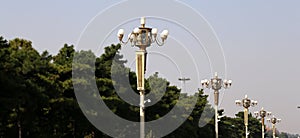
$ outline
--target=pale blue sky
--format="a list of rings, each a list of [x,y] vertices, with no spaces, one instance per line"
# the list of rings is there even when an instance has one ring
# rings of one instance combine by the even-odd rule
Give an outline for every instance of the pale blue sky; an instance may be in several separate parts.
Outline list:
[[[296,108],[300,103],[300,93],[298,87],[300,80],[300,53],[299,55],[300,47],[300,11],[299,7],[300,1],[294,0],[281,1],[269,0],[261,1],[257,0],[247,1],[232,1],[234,0],[216,2],[212,1],[196,1],[181,0],[199,12],[209,23],[215,31],[222,45],[226,59],[227,67],[227,76],[233,80],[233,88],[225,91],[221,108],[225,108],[226,115],[232,116],[243,108],[234,105],[234,100],[243,98],[245,94],[259,102],[258,106],[249,110],[254,111],[259,110],[262,106],[267,110],[272,111],[277,117],[283,120],[277,127],[282,131],[287,131],[293,133],[300,133],[300,110]],[[25,1],[17,0],[1,1],[1,10],[0,34],[7,39],[18,37],[26,38],[32,41],[35,48],[40,51],[47,50],[55,55],[64,43],[72,44],[76,44],[79,38],[81,33],[89,22],[101,11],[120,0],[77,1],[65,0],[39,1],[29,0]],[[191,83],[187,83],[187,87],[191,88],[190,90],[196,89],[197,85]],[[175,77],[170,79],[173,84],[179,84]],[[121,16],[126,16],[126,11],[119,11]],[[208,74],[202,77],[206,78],[212,74]],[[169,46],[169,50],[172,50],[172,46]],[[149,64],[148,68],[152,69]],[[165,76],[169,76],[166,72]]]

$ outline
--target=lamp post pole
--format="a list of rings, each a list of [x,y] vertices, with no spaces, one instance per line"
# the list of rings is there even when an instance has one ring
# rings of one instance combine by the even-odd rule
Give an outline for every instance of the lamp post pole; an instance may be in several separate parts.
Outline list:
[[[140,21],[141,25],[141,26],[136,28],[128,35],[128,39],[125,41],[123,41],[124,31],[124,29],[120,29],[118,32],[118,37],[121,44],[125,45],[129,42],[130,42],[132,47],[133,46],[139,47],[139,49],[136,53],[136,66],[137,86],[137,90],[139,91],[140,95],[140,138],[145,138],[145,103],[144,99],[145,95],[144,81],[145,77],[144,76],[146,69],[146,63],[147,53],[146,48],[150,46],[151,46],[151,44],[156,42],[159,46],[162,46],[165,42],[168,36],[168,30],[163,30],[161,34],[160,33],[161,41],[158,40],[157,35],[157,29],[155,28],[149,28],[145,26],[145,21],[146,21],[144,17],[142,17]]]
[[[276,125],[275,127],[276,123],[278,123],[282,120],[280,119],[279,119],[274,116],[266,121],[268,121],[268,122],[272,123],[273,137],[274,138],[276,138]]]
[[[219,79],[217,73],[216,72],[214,78],[213,78],[210,80],[204,79],[206,80],[201,80],[201,85],[205,88],[210,88],[214,90],[214,101],[215,117],[215,128],[216,138],[218,138],[218,112],[219,96],[219,91],[222,87],[225,88],[229,88],[231,86],[232,82],[231,80],[222,80],[220,77]]]
[[[263,106],[262,109],[259,111],[253,113],[257,116],[256,117],[260,116],[261,117],[262,131],[262,138],[264,138],[264,134],[265,136],[264,131],[265,127],[264,129],[264,123],[265,117],[272,115],[271,114],[271,112],[268,112],[263,109]]]
[[[251,106],[253,106],[257,105],[257,101],[252,100],[247,97],[247,95],[245,95],[245,98],[241,100],[236,100],[235,103],[240,106],[243,106],[244,108],[244,118],[245,130],[245,134],[246,138],[248,138],[248,136],[250,133],[248,131],[248,114],[249,110],[247,109]]]

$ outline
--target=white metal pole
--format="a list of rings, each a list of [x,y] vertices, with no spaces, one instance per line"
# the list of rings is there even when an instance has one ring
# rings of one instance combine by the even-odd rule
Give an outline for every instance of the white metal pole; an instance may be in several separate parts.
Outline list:
[[[273,132],[273,138],[276,138],[275,132],[276,134],[275,129],[275,124],[272,124]]]
[[[144,103],[144,91],[140,91],[140,138],[145,138],[145,122],[144,124],[145,120],[145,116]]]
[[[21,138],[22,138],[22,130],[20,121],[18,119],[18,124],[17,122],[18,128],[18,137]]]
[[[264,118],[262,118],[261,122],[262,120],[262,138],[264,138]]]
[[[215,105],[215,128],[216,138],[218,138],[218,112],[217,114],[218,109],[218,105]]]
[[[246,138],[248,138],[248,108],[245,108],[244,111],[244,116],[245,130],[246,131],[245,134]]]
[[[248,125],[245,125],[246,129],[246,138],[248,138]]]
[[[262,138],[264,138],[264,126],[262,126]]]
[[[215,107],[215,128],[216,138],[218,138],[218,106],[219,96],[219,92],[216,90],[214,93]]]

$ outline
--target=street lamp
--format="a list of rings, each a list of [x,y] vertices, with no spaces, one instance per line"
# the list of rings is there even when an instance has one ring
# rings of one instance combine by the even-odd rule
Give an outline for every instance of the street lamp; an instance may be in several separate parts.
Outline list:
[[[262,109],[259,111],[254,112],[254,113],[256,117],[260,116],[261,117],[262,131],[262,138],[264,138],[264,121],[265,117],[272,115],[271,114],[271,112],[268,112],[263,109],[263,106]]]
[[[219,95],[219,91],[222,87],[226,89],[230,87],[232,85],[232,81],[230,80],[222,80],[220,77],[219,79],[216,71],[215,76],[215,77],[210,80],[204,79],[206,80],[201,80],[201,83],[202,87],[206,88],[210,88],[214,90],[214,96],[215,112],[215,128],[216,138],[218,138],[218,111]]]
[[[245,98],[241,100],[236,100],[235,103],[240,106],[243,106],[244,108],[244,121],[246,133],[245,136],[246,134],[246,138],[248,138],[249,133],[248,132],[248,108],[251,106],[256,106],[258,102],[253,100],[250,100],[247,96],[246,94],[245,97]]]
[[[184,78],[178,78],[179,81],[183,82],[183,86],[182,86],[183,88],[183,92],[186,92],[186,88],[185,83],[186,81],[190,81],[190,78],[188,78],[182,77]]]
[[[274,116],[271,118],[266,120],[271,123],[272,123],[273,137],[274,138],[276,138],[276,131],[275,124],[280,122],[281,120],[282,119],[275,118]]]
[[[129,42],[130,42],[132,47],[133,46],[139,47],[139,49],[136,53],[136,66],[137,86],[137,90],[139,90],[140,94],[140,137],[143,138],[145,137],[145,128],[144,124],[145,120],[145,109],[144,111],[145,105],[144,98],[145,94],[144,83],[144,76],[146,68],[146,61],[147,53],[146,48],[150,46],[151,44],[156,42],[159,46],[162,46],[165,42],[168,36],[168,30],[163,30],[161,34],[160,33],[161,41],[157,38],[157,32],[158,32],[156,28],[149,28],[145,26],[145,17],[142,17],[140,21],[141,25],[140,27],[136,27],[128,36],[127,40],[123,42],[124,30],[125,29],[120,29],[118,32],[118,37],[121,44],[125,45]]]

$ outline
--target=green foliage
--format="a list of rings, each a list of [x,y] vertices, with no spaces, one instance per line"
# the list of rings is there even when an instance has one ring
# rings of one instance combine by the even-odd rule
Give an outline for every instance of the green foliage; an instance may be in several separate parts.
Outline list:
[[[225,117],[221,118],[220,125],[219,124],[220,130],[220,137],[227,138],[227,137],[238,138],[245,137],[245,133],[244,118],[244,112],[240,112],[236,114],[236,118]],[[251,138],[261,137],[261,125],[258,119],[254,118],[251,113],[248,116],[248,130],[250,133],[248,137]],[[229,132],[231,133],[228,133]]]

